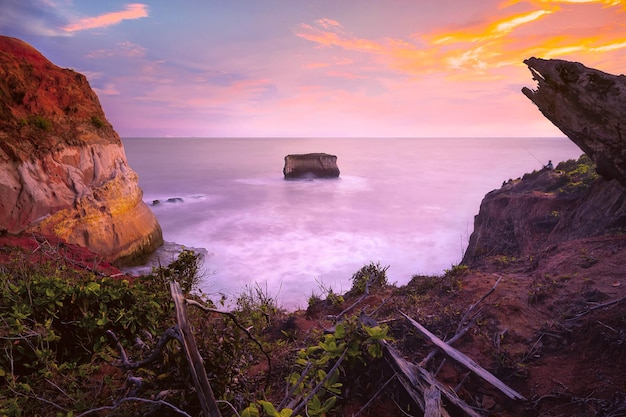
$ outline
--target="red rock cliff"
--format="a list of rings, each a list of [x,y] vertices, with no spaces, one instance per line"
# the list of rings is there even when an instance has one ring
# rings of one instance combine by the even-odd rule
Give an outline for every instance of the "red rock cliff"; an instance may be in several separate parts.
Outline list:
[[[126,264],[152,251],[162,244],[162,234],[157,219],[144,202],[136,173],[128,166],[123,146],[118,135],[107,121],[96,95],[83,75],[69,69],[61,69],[53,64],[31,46],[15,38],[0,37],[0,228],[9,232],[35,231],[52,234],[90,249],[108,260]]]

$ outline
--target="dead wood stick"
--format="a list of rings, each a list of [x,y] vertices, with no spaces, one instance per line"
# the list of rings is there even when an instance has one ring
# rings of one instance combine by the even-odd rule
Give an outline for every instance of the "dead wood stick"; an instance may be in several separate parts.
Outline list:
[[[202,357],[198,351],[196,343],[188,322],[185,299],[180,286],[175,280],[170,283],[170,291],[175,304],[176,316],[183,343],[182,343],[189,365],[189,370],[195,385],[199,401],[200,401],[204,417],[222,417],[220,412],[206,374]]]
[[[441,417],[441,406],[442,408],[441,399],[441,393],[436,387],[432,386],[427,386],[424,392],[425,408],[424,413],[424,417]]]
[[[390,365],[398,374],[398,380],[416,405],[424,412],[426,407],[424,397],[426,388],[430,386],[435,386],[445,396],[448,401],[470,417],[481,417],[477,412],[456,395],[456,393],[441,383],[431,374],[424,368],[408,361],[394,348],[385,340],[378,341],[383,347],[384,356],[386,360]],[[378,325],[376,321],[361,311],[360,320],[364,325],[371,327]],[[441,407],[440,410],[442,417],[450,417],[445,408]]]
[[[176,327],[172,327],[164,332],[164,333],[160,338],[153,352],[144,360],[137,362],[130,362],[124,348],[113,331],[109,330],[105,332],[116,344],[120,353],[122,363],[121,368],[126,370],[131,369],[137,369],[145,366],[156,360],[163,350],[165,346],[170,340],[174,339],[178,341],[182,344],[182,340],[178,330]]]
[[[137,397],[124,397],[111,406],[104,406],[86,411],[82,413],[77,415],[76,417],[82,417],[86,416],[90,414],[97,413],[104,411],[114,410],[121,406],[125,402],[135,401],[138,402],[142,402],[154,405],[161,405],[165,406],[169,408],[176,413],[186,417],[192,417],[188,413],[165,401],[161,400],[153,400]]]
[[[420,366],[407,361],[389,344],[383,340],[384,352],[388,361],[390,360],[394,368],[399,370],[398,380],[401,382],[407,392],[422,411],[425,411],[425,402],[422,397],[425,393],[427,387],[433,386],[443,393],[447,400],[464,412],[467,416],[474,417],[481,417],[453,391],[441,383],[428,371]],[[443,417],[448,416],[447,411],[441,407],[441,413]]]
[[[371,404],[380,394],[387,386],[387,385],[395,379],[398,375],[397,373],[396,373],[386,381],[368,401],[365,405],[361,407],[357,413],[352,415],[352,417],[358,417],[364,410],[368,408]]]
[[[476,303],[472,304],[461,319],[457,328],[455,335],[451,339],[444,341],[449,345],[450,345],[460,339],[469,329],[474,323],[480,313],[480,312],[475,316],[465,325],[472,311],[483,301],[494,292],[502,277],[499,277],[491,289],[480,298]],[[437,353],[438,349],[434,349],[420,362],[420,366],[425,366]]]
[[[450,345],[458,340],[467,333],[467,331],[471,328],[475,321],[477,317],[473,317],[467,325],[460,330],[450,339],[444,342]],[[439,349],[435,349],[431,350],[427,356],[419,363],[420,366],[424,366],[435,356]]]
[[[626,300],[626,297],[623,297],[623,298],[615,300],[595,306],[588,309],[575,315],[567,320],[568,321],[572,321],[577,319],[595,310],[604,308],[617,304]]]
[[[411,324],[434,344],[450,357],[460,363],[497,388],[511,399],[518,400],[526,400],[526,398],[511,388],[492,374],[483,368],[470,358],[461,352],[447,344],[420,324],[402,312],[400,312]]]

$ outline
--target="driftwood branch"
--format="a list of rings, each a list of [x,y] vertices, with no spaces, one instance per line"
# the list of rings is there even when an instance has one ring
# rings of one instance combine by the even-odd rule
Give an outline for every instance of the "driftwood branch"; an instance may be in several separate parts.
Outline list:
[[[425,336],[436,346],[453,359],[462,364],[470,370],[495,387],[510,398],[516,400],[526,400],[526,398],[508,386],[492,374],[483,368],[470,358],[461,352],[447,344],[420,324],[402,312],[400,312],[416,329]]]
[[[473,325],[477,317],[473,317],[470,321],[466,326],[457,331],[457,333],[451,338],[444,343],[451,345],[465,335]],[[435,348],[435,349],[431,350],[427,356],[420,362],[420,366],[424,366],[435,356],[439,349]]]
[[[196,388],[198,398],[201,404],[204,417],[222,417],[220,412],[206,374],[202,357],[198,351],[196,343],[188,322],[186,304],[180,285],[175,281],[170,282],[170,291],[175,304],[176,314],[179,329],[183,343],[182,343],[189,365],[189,369]]]

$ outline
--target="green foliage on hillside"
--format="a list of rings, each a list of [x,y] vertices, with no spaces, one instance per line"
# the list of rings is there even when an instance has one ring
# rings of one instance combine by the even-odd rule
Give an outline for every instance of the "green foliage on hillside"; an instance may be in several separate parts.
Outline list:
[[[61,261],[33,265],[19,252],[12,253],[13,261],[0,267],[0,416],[76,416],[97,415],[114,410],[115,415],[135,415],[156,416],[177,409],[183,415],[197,415],[201,408],[188,375],[188,365],[181,345],[176,339],[177,329],[173,304],[168,285],[173,279],[179,282],[191,301],[188,308],[189,319],[216,397],[226,416],[234,409],[248,416],[325,415],[334,408],[346,384],[347,370],[362,368],[383,354],[377,341],[388,338],[386,326],[365,327],[354,314],[337,323],[332,333],[314,332],[304,339],[284,325],[279,337],[275,337],[281,312],[274,299],[258,286],[242,292],[231,312],[220,312],[207,296],[193,295],[198,279],[198,255],[191,251],[183,251],[177,259],[166,267],[155,268],[150,275],[134,278],[111,278],[69,268]],[[273,361],[282,358],[282,384],[269,385]],[[378,272],[376,283],[386,283],[383,269],[376,267],[369,272]]]
[[[567,194],[586,190],[599,176],[596,171],[596,165],[585,153],[577,160],[570,160],[562,162],[557,165],[556,170],[563,172],[565,176],[564,184],[559,188],[559,192]]]

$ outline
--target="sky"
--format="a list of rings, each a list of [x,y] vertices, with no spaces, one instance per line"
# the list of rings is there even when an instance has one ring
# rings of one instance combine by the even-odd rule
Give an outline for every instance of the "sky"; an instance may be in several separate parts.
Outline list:
[[[339,0],[158,0],[136,3],[114,0],[0,0],[0,35],[16,37],[32,45],[55,64],[85,74],[99,98],[109,121],[121,136],[276,137],[456,137],[563,136],[520,91],[523,86],[537,86],[523,60],[530,57],[569,59],[612,74],[623,74],[626,67],[626,0]]]

